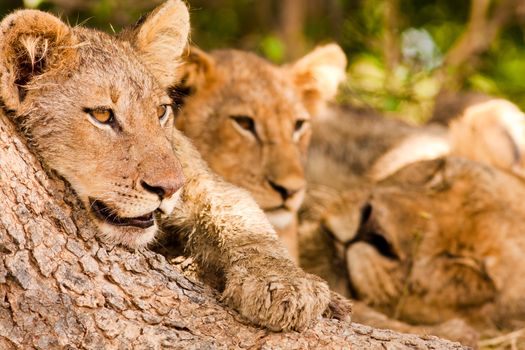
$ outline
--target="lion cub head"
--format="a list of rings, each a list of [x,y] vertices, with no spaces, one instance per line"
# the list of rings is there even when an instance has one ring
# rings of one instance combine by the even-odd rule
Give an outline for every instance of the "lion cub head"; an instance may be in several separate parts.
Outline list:
[[[375,307],[391,317],[415,324],[432,324],[460,317],[477,327],[484,328],[493,321],[500,327],[512,325],[512,320],[522,319],[524,312],[523,294],[525,286],[522,282],[525,271],[523,260],[525,245],[523,238],[523,198],[525,190],[521,179],[505,172],[467,159],[450,157],[409,164],[387,178],[371,186],[359,179],[351,187],[328,190],[319,186],[316,191],[309,190],[305,207],[309,209],[302,227],[301,261],[305,270],[319,275],[328,281],[331,288]]]
[[[160,7],[129,34],[130,41],[120,40],[100,32],[79,27],[70,27],[52,15],[40,11],[22,10],[7,16],[0,24],[0,52],[1,104],[5,112],[15,120],[45,164],[69,181],[102,232],[110,241],[136,247],[151,241],[156,230],[156,213],[171,213],[177,192],[184,182],[181,166],[174,155],[169,138],[172,133],[172,121],[171,100],[160,83],[174,83],[176,62],[185,45],[189,29],[188,11],[181,1],[171,0]],[[155,67],[150,73],[142,62]],[[162,63],[167,56],[171,58],[166,64]]]
[[[191,48],[182,75],[182,83],[173,93],[174,100],[182,106],[176,120],[176,126],[192,139],[204,158],[214,171],[229,181],[250,191],[258,203],[265,211],[270,221],[278,230],[290,224],[303,200],[306,185],[303,166],[310,137],[310,118],[318,114],[324,103],[336,94],[338,85],[345,75],[346,58],[341,49],[333,44],[318,48],[292,65],[276,66],[253,54],[234,50],[221,50],[207,54],[195,48]]]

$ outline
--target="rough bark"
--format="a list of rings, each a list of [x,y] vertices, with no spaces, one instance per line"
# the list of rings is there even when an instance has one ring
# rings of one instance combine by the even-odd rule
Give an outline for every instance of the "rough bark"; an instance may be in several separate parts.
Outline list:
[[[304,333],[274,333],[245,324],[234,311],[221,305],[216,292],[202,283],[187,277],[162,256],[147,250],[131,252],[121,247],[104,246],[95,237],[95,231],[86,218],[75,197],[61,180],[49,177],[15,132],[9,121],[0,113],[0,349],[158,349],[163,348],[186,349],[233,349],[237,348],[278,349],[403,349],[461,349],[461,345],[431,337],[421,337],[374,329],[365,326],[324,319]]]

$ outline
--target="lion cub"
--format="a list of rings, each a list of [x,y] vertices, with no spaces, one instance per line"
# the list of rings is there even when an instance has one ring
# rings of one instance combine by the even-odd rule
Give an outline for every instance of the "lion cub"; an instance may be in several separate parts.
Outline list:
[[[326,283],[319,278],[305,273],[290,261],[265,216],[248,194],[212,175],[189,141],[173,128],[173,119],[167,87],[178,83],[175,73],[189,33],[189,15],[183,0],[169,0],[118,39],[97,31],[79,27],[70,27],[52,15],[40,11],[22,10],[7,16],[0,24],[0,94],[2,111],[18,125],[44,163],[63,177],[72,185],[104,240],[134,248],[142,247],[153,239],[162,217],[186,236],[189,250],[203,268],[209,268],[224,277],[223,299],[253,323],[275,330],[305,329],[329,307],[330,294]]]
[[[251,53],[233,50],[219,50],[208,54],[196,48],[191,48],[182,70],[183,82],[171,93],[180,109],[175,125],[191,139],[213,171],[224,177],[227,181],[247,189],[264,211],[293,257],[297,260],[298,254],[296,227],[296,213],[303,200],[306,186],[303,168],[311,132],[310,121],[336,93],[338,85],[345,76],[346,57],[338,45],[332,44],[317,49],[294,63],[279,67]]]

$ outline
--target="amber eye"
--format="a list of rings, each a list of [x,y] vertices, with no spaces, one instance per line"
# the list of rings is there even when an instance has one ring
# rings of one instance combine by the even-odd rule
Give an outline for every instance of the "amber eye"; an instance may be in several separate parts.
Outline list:
[[[114,114],[112,110],[107,108],[98,108],[94,109],[85,109],[85,112],[89,114],[91,118],[95,120],[97,122],[103,124],[109,124],[113,123],[114,119]]]
[[[161,105],[157,107],[157,116],[161,122],[165,121],[169,115],[169,108],[171,108],[167,105]]]
[[[235,123],[243,129],[250,132],[254,135],[256,136],[257,134],[255,128],[255,122],[252,118],[248,116],[241,115],[239,116],[231,116],[230,118],[235,121]]]

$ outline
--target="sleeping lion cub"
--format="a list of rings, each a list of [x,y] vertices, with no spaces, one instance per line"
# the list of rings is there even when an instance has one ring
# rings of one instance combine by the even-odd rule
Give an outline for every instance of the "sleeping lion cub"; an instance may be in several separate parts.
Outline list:
[[[275,330],[305,329],[329,307],[330,294],[326,283],[319,278],[308,274],[295,266],[279,243],[274,231],[262,212],[247,193],[228,184],[211,174],[189,141],[173,128],[173,115],[167,87],[177,83],[176,70],[189,33],[189,15],[186,7],[181,0],[169,0],[118,39],[97,31],[79,27],[70,27],[52,15],[40,11],[22,10],[7,16],[0,24],[0,94],[2,111],[14,121],[46,165],[66,179],[77,193],[92,220],[97,224],[102,240],[135,248],[144,246],[153,239],[162,218],[185,235],[191,252],[203,268],[209,268],[224,277],[223,299],[253,323]]]
[[[307,168],[309,187],[301,217],[301,263],[304,269],[327,280],[331,288],[356,300],[353,318],[356,322],[403,331],[434,334],[472,344],[476,342],[474,328],[484,336],[493,335],[496,330],[514,330],[522,327],[525,314],[525,267],[524,206],[525,186],[522,178],[487,164],[453,156],[405,164],[380,181],[374,183],[365,175],[376,160],[406,137],[421,132],[421,128],[411,126],[399,121],[341,108],[337,113],[312,126],[314,130]],[[374,312],[365,306],[373,307],[384,315]]]
[[[306,185],[303,168],[310,137],[310,120],[323,108],[326,101],[334,97],[339,83],[345,76],[346,56],[337,45],[331,44],[316,49],[293,64],[278,67],[251,53],[234,50],[219,50],[208,54],[192,47],[182,69],[182,82],[173,92],[175,102],[181,109],[177,117],[176,126],[184,132],[193,142],[213,171],[224,177],[227,181],[247,189],[263,209],[292,256],[297,259],[298,253],[296,227],[296,213],[303,200]]]

